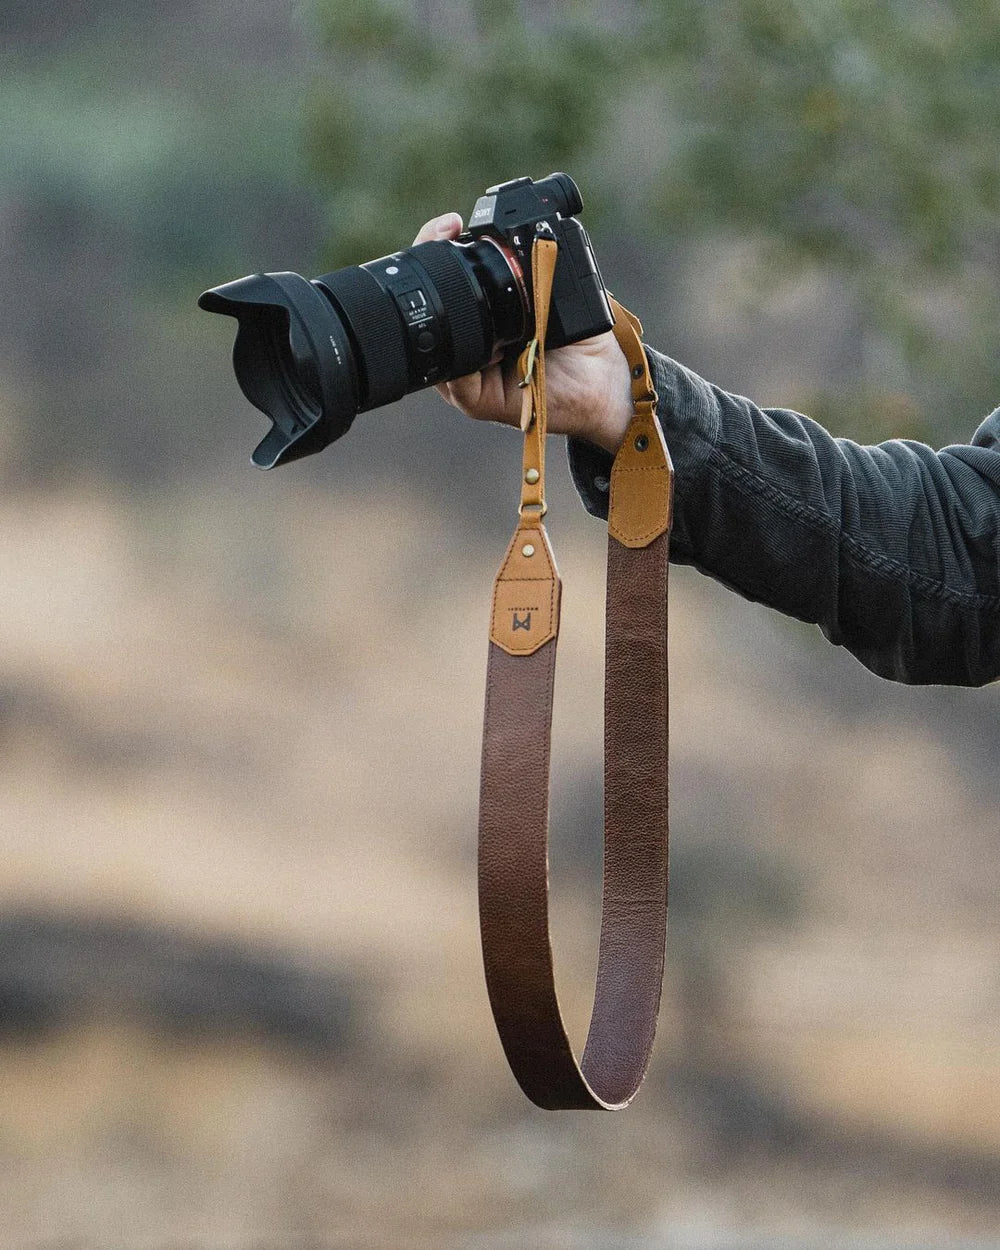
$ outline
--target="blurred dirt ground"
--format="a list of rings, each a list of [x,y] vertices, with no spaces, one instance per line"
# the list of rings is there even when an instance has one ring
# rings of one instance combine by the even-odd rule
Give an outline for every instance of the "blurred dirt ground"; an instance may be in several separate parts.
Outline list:
[[[475,908],[474,842],[485,610],[493,566],[426,501],[387,491],[331,499],[290,479],[262,491],[250,474],[209,493],[138,499],[79,488],[9,495],[0,506],[0,1052],[0,1223],[4,1245],[50,1247],[489,1246],[531,1246],[722,1245],[759,1234],[771,1245],[827,1235],[932,1240],[992,1236],[1000,1216],[999,974],[995,786],[963,730],[963,716],[993,724],[995,694],[894,691],[803,631],[735,600],[687,570],[674,570],[671,622],[673,801],[672,913],[662,1029],[651,1074],[634,1107],[621,1116],[545,1115],[525,1103],[505,1069],[481,982]],[[566,585],[554,763],[554,924],[569,1017],[578,1036],[585,1027],[596,934],[604,536],[562,490],[551,533]]]

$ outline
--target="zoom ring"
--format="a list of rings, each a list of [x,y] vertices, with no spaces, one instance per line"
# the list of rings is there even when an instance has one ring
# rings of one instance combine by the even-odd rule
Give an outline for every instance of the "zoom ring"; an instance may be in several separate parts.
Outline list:
[[[365,268],[349,267],[326,276],[320,280],[335,300],[352,332],[359,357],[359,372],[362,376],[364,398],[358,410],[369,410],[398,400],[409,391],[406,347],[392,298],[384,292],[373,276]]]
[[[437,291],[445,310],[445,322],[452,338],[453,360],[448,373],[449,378],[461,377],[484,368],[492,353],[492,344],[487,342],[480,307],[481,297],[454,244],[443,241],[424,243],[411,249],[410,255],[423,266]]]

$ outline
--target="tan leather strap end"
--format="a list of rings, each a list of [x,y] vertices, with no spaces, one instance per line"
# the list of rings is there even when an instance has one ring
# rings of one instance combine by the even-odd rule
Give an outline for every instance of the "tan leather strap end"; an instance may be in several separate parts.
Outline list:
[[[612,297],[611,302],[616,318],[614,333],[630,367],[634,414],[612,468],[609,510],[609,533],[625,546],[632,548],[645,547],[670,528],[672,500],[672,467],[663,434],[655,414],[657,398],[641,341],[641,323]]]
[[[561,585],[553,554],[540,517],[526,514],[514,534],[494,584],[490,640],[513,657],[530,655],[558,634]]]

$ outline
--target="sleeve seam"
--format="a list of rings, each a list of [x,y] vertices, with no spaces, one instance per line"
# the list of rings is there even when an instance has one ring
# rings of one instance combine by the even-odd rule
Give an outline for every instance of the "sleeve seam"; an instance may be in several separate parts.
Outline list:
[[[872,548],[837,525],[830,517],[786,494],[769,481],[748,469],[716,445],[708,459],[709,465],[715,464],[720,473],[746,494],[762,495],[788,516],[814,529],[835,537],[845,556],[876,574],[904,582],[925,597],[942,601],[956,607],[975,607],[983,611],[1000,613],[1000,596],[957,589],[928,575],[920,573]]]

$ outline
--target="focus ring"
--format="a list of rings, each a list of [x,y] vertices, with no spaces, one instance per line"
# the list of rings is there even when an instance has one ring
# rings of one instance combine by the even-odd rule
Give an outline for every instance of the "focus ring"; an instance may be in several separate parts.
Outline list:
[[[487,342],[479,306],[481,293],[463,262],[455,245],[447,241],[419,244],[408,252],[425,270],[436,289],[445,311],[444,320],[452,338],[453,358],[448,374],[449,378],[461,377],[484,368],[492,353],[492,344]]]
[[[365,268],[349,267],[325,276],[317,281],[330,292],[352,332],[357,346],[363,394],[359,410],[368,410],[396,401],[405,395],[410,387],[407,365],[407,349],[394,301]]]

